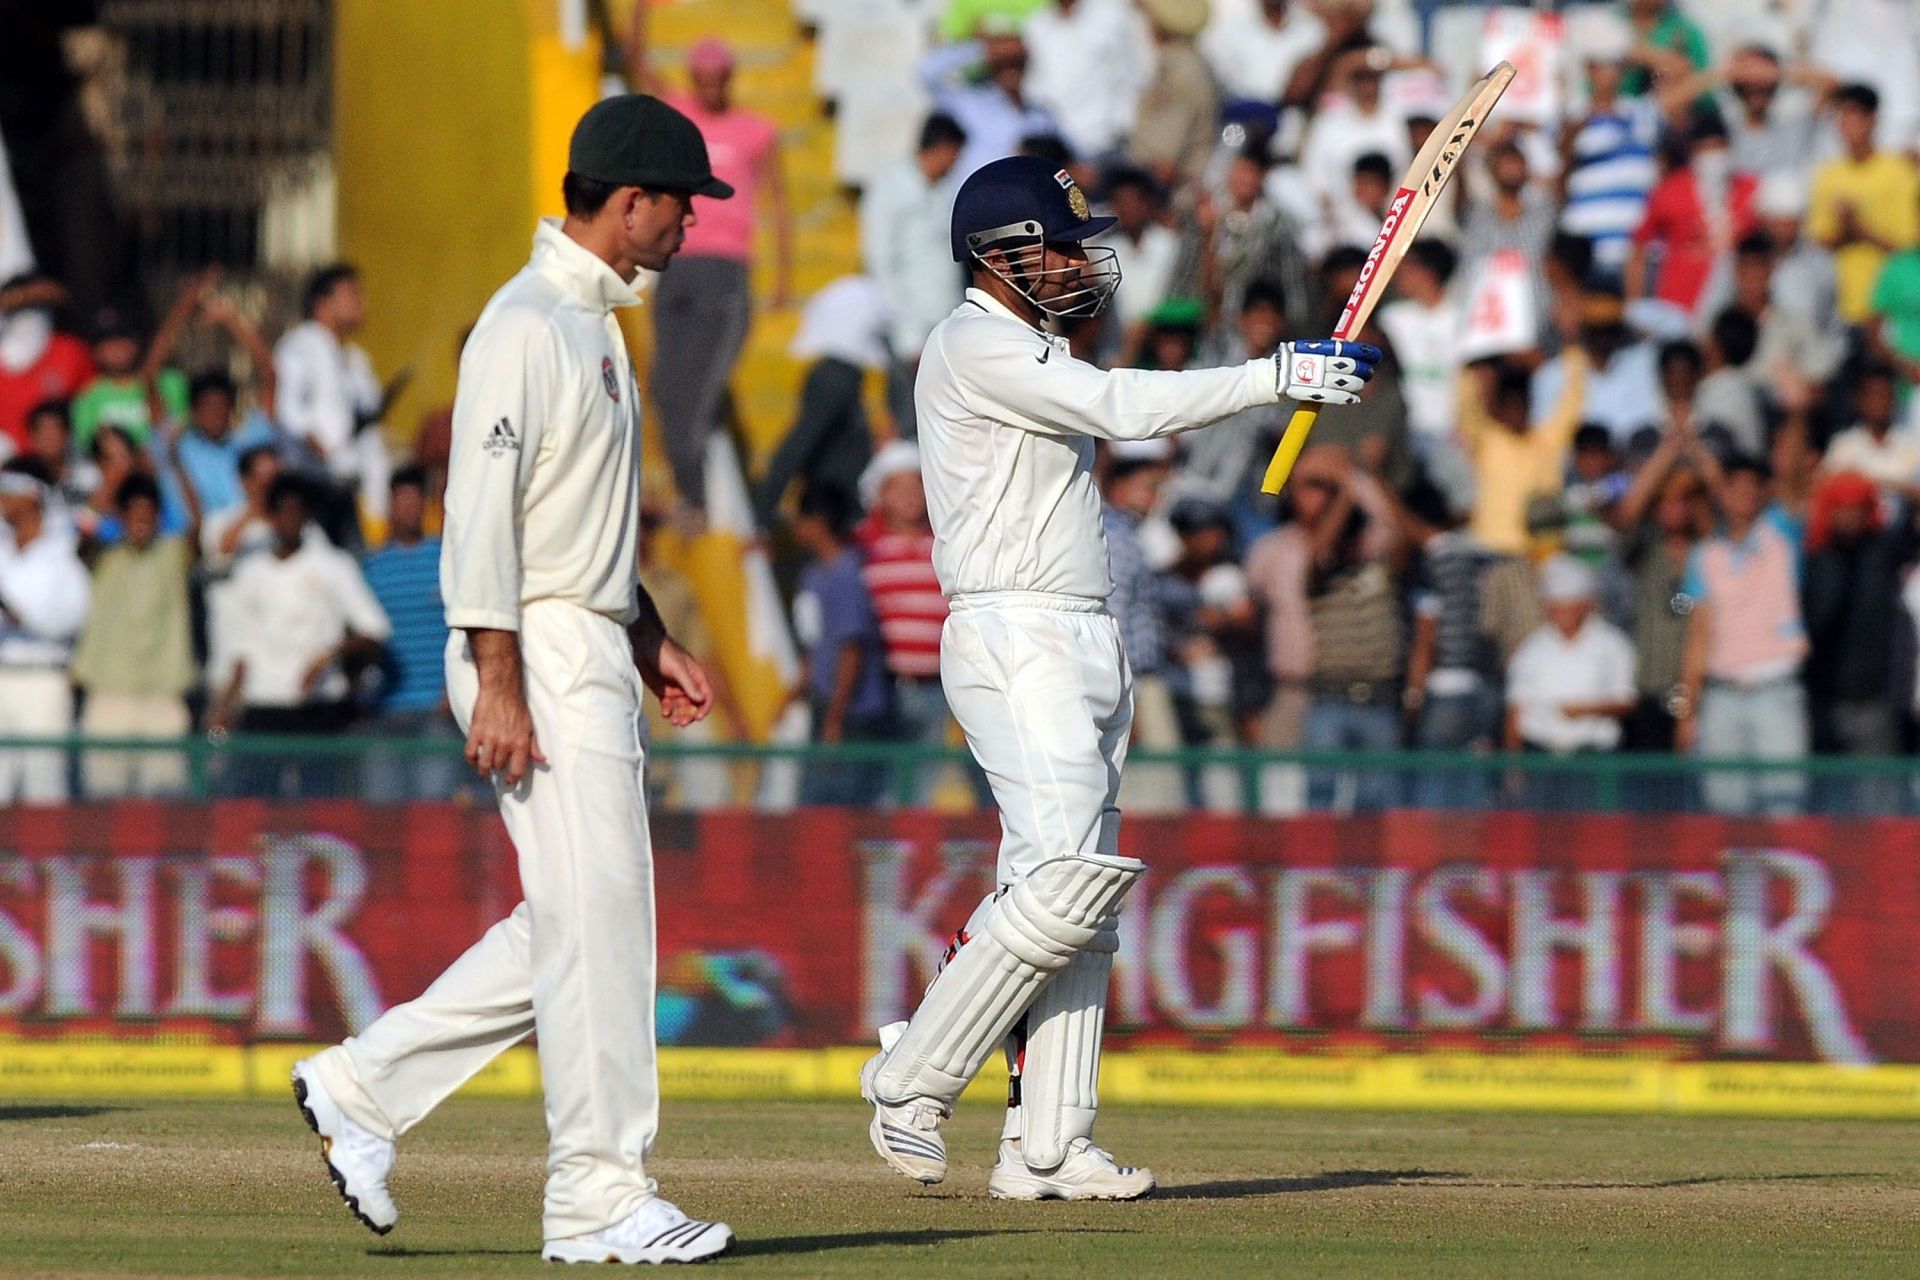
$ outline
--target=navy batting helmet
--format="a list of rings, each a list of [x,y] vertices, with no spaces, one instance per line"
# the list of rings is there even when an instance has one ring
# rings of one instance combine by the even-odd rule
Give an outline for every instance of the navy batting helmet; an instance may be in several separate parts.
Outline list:
[[[1081,242],[1113,226],[1115,218],[1091,216],[1083,193],[1069,173],[1036,156],[1013,156],[989,162],[967,178],[956,195],[951,221],[951,245],[955,262],[968,263],[991,247],[1052,241]]]

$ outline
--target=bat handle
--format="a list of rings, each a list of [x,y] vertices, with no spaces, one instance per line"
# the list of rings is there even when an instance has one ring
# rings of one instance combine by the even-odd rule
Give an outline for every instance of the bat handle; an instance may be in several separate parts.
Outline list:
[[[1302,451],[1319,412],[1318,406],[1302,405],[1294,411],[1266,471],[1261,487],[1263,493],[1273,495],[1280,493]]]

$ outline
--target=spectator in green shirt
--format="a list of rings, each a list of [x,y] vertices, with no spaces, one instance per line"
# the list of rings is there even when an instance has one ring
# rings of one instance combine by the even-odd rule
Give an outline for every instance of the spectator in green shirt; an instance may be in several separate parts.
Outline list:
[[[1903,403],[1920,381],[1920,246],[1910,246],[1890,256],[1879,274],[1871,299],[1870,340],[1901,373]]]
[[[185,697],[198,681],[191,645],[188,579],[195,557],[192,539],[163,533],[160,522],[161,490],[151,477],[136,473],[120,484],[114,498],[124,538],[101,553],[93,568],[93,608],[79,637],[70,672],[73,682],[87,692],[80,728],[87,736],[106,739],[184,739],[192,727]],[[186,789],[187,761],[180,752],[90,750],[83,755],[82,772],[89,797],[178,794]]]
[[[138,329],[126,311],[107,307],[97,314],[90,337],[96,376],[74,399],[71,407],[76,447],[84,454],[90,450],[96,433],[103,427],[115,427],[126,433],[135,443],[145,445],[151,439],[154,423],[153,400],[157,397],[167,413],[184,416],[187,404],[187,381],[178,370],[153,368],[143,358],[143,344]]]
[[[168,365],[180,336],[197,317],[228,329],[257,361],[268,351],[255,334],[250,342],[244,321],[232,307],[211,295],[220,278],[219,268],[207,268],[187,283],[152,339],[143,346],[140,333],[127,313],[117,308],[105,308],[97,315],[91,343],[97,376],[72,402],[74,446],[83,456],[91,453],[96,433],[103,427],[119,428],[136,446],[149,447],[157,423],[187,421],[190,405],[189,382],[185,375]]]
[[[1621,89],[1623,96],[1636,97],[1647,94],[1657,80],[1670,80],[1706,68],[1710,62],[1707,40],[1701,29],[1681,13],[1672,0],[1626,0],[1626,14],[1634,35],[1633,65],[1626,72]]]

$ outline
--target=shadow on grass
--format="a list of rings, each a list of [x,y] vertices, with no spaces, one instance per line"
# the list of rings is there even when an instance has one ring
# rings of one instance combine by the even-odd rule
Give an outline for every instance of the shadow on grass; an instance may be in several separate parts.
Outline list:
[[[1333,1191],[1359,1188],[1433,1182],[1461,1186],[1455,1180],[1465,1177],[1462,1173],[1414,1168],[1398,1170],[1341,1170],[1302,1176],[1219,1181],[1163,1187],[1154,1192],[1154,1199],[1182,1200],[1245,1199],[1281,1195]]]
[[[509,1249],[425,1249],[400,1246],[388,1246],[367,1249],[367,1257],[392,1259],[463,1257],[520,1257],[532,1259],[538,1259],[538,1250],[531,1248]]]
[[[1610,1190],[1671,1189],[1721,1184],[1807,1182],[1858,1180],[1870,1180],[1884,1175],[1865,1172],[1788,1172],[1784,1173],[1717,1174],[1638,1181],[1608,1182],[1564,1182],[1519,1184],[1542,1190]]]
[[[100,1105],[44,1105],[19,1104],[0,1106],[0,1123],[17,1121],[24,1122],[63,1119],[87,1118],[126,1109],[121,1107]]]
[[[961,1240],[1040,1233],[1048,1235],[1129,1234],[1124,1230],[1097,1228],[1068,1228],[1039,1232],[1035,1229],[936,1229],[898,1230],[793,1236],[737,1240],[733,1252],[734,1256],[766,1256],[815,1253],[882,1246],[922,1246]]]
[[[730,1255],[736,1257],[804,1254],[884,1246],[926,1246],[950,1241],[1034,1233],[1027,1229],[930,1229],[926,1230],[899,1230],[737,1239]],[[366,1256],[387,1259],[468,1257],[534,1257],[530,1249],[427,1249],[399,1246],[368,1248]],[[1112,1233],[1108,1229],[1086,1228],[1045,1232],[1050,1235],[1063,1234]]]

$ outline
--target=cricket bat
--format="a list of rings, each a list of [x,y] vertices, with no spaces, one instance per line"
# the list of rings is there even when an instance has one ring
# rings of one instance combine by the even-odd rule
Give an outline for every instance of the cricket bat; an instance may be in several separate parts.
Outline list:
[[[1333,337],[1344,340],[1353,338],[1365,325],[1395,271],[1480,128],[1515,75],[1515,66],[1504,60],[1473,86],[1437,126],[1405,175],[1340,316]],[[1280,493],[1318,416],[1318,405],[1303,405],[1295,410],[1267,469],[1261,488],[1267,495]]]

